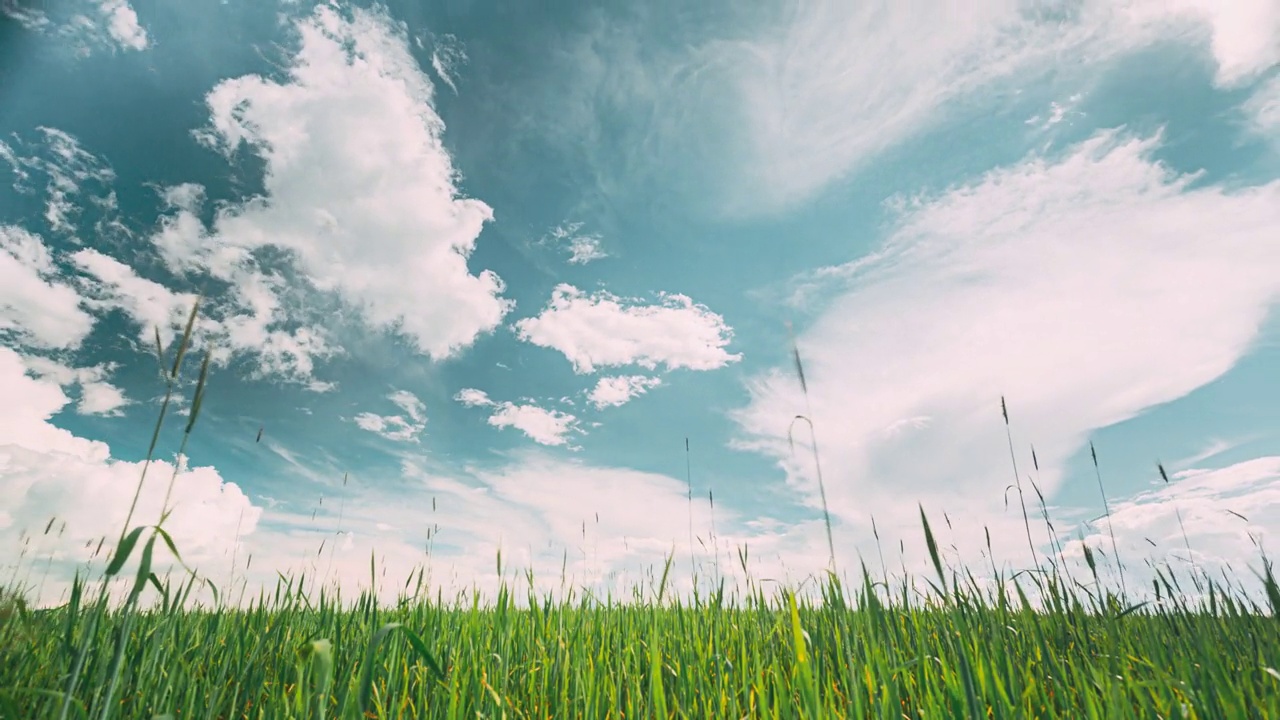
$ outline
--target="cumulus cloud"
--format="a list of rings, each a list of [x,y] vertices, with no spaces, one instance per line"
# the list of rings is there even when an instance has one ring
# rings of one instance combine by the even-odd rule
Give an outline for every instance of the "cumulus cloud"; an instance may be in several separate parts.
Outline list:
[[[556,410],[550,410],[531,404],[518,405],[510,402],[502,402],[497,404],[489,419],[489,424],[499,428],[514,427],[536,442],[545,445],[557,446],[566,444],[566,435],[576,429],[577,420],[575,416]]]
[[[379,415],[368,412],[363,412],[354,417],[354,422],[361,428],[391,440],[406,442],[416,442],[426,425],[425,404],[411,392],[398,390],[386,396],[388,400],[403,410],[404,415]]]
[[[521,320],[514,326],[521,340],[559,351],[571,362],[578,373],[592,373],[599,367],[614,367],[636,364],[649,370],[661,365],[668,369],[713,370],[739,360],[742,356],[725,351],[733,333],[721,317],[683,295],[663,293],[661,304],[644,304],[602,292],[589,295],[571,285],[561,284],[556,287],[549,305],[538,316]]]
[[[148,346],[153,345],[154,331],[158,330],[166,347],[171,343],[188,316],[197,296],[193,294],[175,293],[162,284],[139,276],[133,268],[94,249],[83,249],[72,254],[68,259],[79,269],[94,279],[89,290],[89,303],[99,309],[117,309],[128,315],[139,328],[139,339]]]
[[[117,416],[122,414],[121,408],[131,404],[121,389],[106,380],[114,370],[114,365],[99,365],[91,367],[74,368],[50,359],[36,356],[26,356],[24,361],[30,371],[38,376],[53,381],[64,388],[74,385],[79,386],[80,398],[76,409],[79,414],[89,415]]]
[[[1185,17],[1197,20],[1208,29],[1210,49],[1217,66],[1217,81],[1224,86],[1239,85],[1280,64],[1280,7],[1269,0],[1240,0],[1226,4],[1215,0],[1179,0],[1172,2],[1157,0],[1127,0],[1124,9],[1129,11],[1129,21],[1143,25],[1166,25],[1171,21]]]
[[[213,360],[224,367],[236,354],[253,356],[258,360],[254,376],[295,381],[312,390],[322,392],[333,386],[312,377],[316,360],[334,355],[339,351],[330,345],[321,329],[295,322],[290,330],[281,326],[293,320],[283,310],[277,293],[282,283],[278,278],[261,275],[245,276],[236,294],[205,301],[196,326],[200,333],[192,340],[197,346],[211,348]],[[139,338],[145,347],[152,347],[155,329],[159,330],[162,342],[168,347],[182,330],[196,299],[194,294],[173,292],[162,284],[139,276],[133,268],[93,249],[84,249],[71,254],[70,261],[95,280],[87,288],[88,304],[99,309],[118,309],[130,317],[139,329]]]
[[[641,376],[613,376],[600,378],[596,385],[590,392],[588,398],[598,410],[613,406],[621,406],[636,397],[661,384],[661,378]]]
[[[223,365],[235,354],[256,357],[255,376],[294,381],[319,392],[332,386],[312,377],[316,362],[339,353],[318,323],[317,313],[307,313],[298,297],[306,288],[286,281],[286,275],[260,268],[249,251],[210,238],[197,215],[204,200],[204,188],[195,184],[183,184],[162,190],[162,198],[173,213],[162,218],[153,241],[169,268],[182,276],[205,269],[209,274],[234,286],[234,291],[204,298],[200,330],[215,341],[214,360]],[[32,193],[42,185],[47,198],[46,221],[52,231],[68,236],[74,245],[85,200],[106,211],[92,228],[99,240],[122,228],[115,214],[114,171],[100,158],[85,150],[77,139],[58,129],[41,127],[41,144],[20,143],[13,147],[0,141],[0,159],[13,169],[15,189]],[[164,284],[142,277],[136,269],[103,252],[110,243],[99,243],[61,258],[90,279],[75,290],[84,296],[80,304],[93,311],[120,310],[138,325],[139,338],[149,348],[156,327],[167,344],[184,322],[196,295],[174,291]],[[37,254],[26,253],[41,279],[57,288],[55,257],[39,247]],[[50,299],[42,313],[65,312],[71,290],[67,287],[61,304]],[[30,292],[28,276],[23,284],[13,283],[9,293]],[[25,231],[5,228],[5,232],[18,239]],[[12,247],[32,245],[32,240],[12,241]],[[14,314],[26,306],[19,303],[10,310]]]
[[[147,33],[140,25],[136,12],[130,5],[127,0],[101,0],[99,4],[100,11],[107,20],[107,31],[120,47],[137,51],[144,50],[149,46],[149,39]]]
[[[0,347],[0,394],[9,404],[0,417],[0,508],[0,558],[17,566],[22,550],[35,559],[52,559],[58,577],[69,579],[73,566],[93,560],[97,543],[105,537],[108,549],[121,532],[143,464],[113,459],[107,444],[82,438],[53,425],[49,420],[70,402],[54,377],[39,377],[38,369],[9,348]],[[241,534],[253,532],[259,512],[234,483],[225,482],[213,468],[178,466],[170,505],[175,510],[167,526],[188,562],[199,567],[216,558]],[[131,523],[136,525],[155,522],[159,517],[169,481],[175,470],[173,463],[162,460],[153,463]],[[41,535],[38,530],[52,519],[59,521],[59,532]],[[23,537],[33,544],[23,547]]]
[[[1229,191],[1213,185],[1191,185],[1196,176],[1178,175],[1150,158],[1159,141],[1104,132],[1054,158],[1032,157],[935,198],[906,203],[898,228],[869,262],[859,262],[839,294],[797,340],[809,386],[810,412],[793,371],[786,366],[758,376],[750,383],[751,403],[734,416],[745,432],[741,443],[777,459],[801,494],[814,506],[819,494],[806,451],[794,457],[788,441],[789,420],[798,413],[810,415],[816,428],[831,511],[838,520],[864,528],[873,507],[883,530],[889,517],[909,528],[917,522],[915,502],[922,498],[967,519],[971,552],[981,547],[981,524],[1006,519],[1000,491],[1011,480],[999,398],[1008,397],[1020,467],[1030,467],[1026,443],[1036,443],[1043,491],[1052,499],[1068,458],[1078,451],[1089,433],[1183,396],[1226,373],[1250,348],[1280,289],[1280,247],[1273,241],[1280,222],[1280,182]],[[809,441],[802,426],[795,439]]]
[[[253,252],[270,246],[288,252],[300,273],[318,290],[336,292],[374,325],[404,334],[422,352],[437,360],[452,355],[499,324],[512,304],[501,297],[504,285],[491,270],[472,275],[466,262],[493,211],[481,201],[459,197],[456,172],[441,139],[445,126],[433,108],[433,87],[409,53],[403,30],[382,12],[354,9],[348,18],[332,7],[322,7],[296,25],[300,45],[284,82],[251,75],[223,81],[206,97],[212,124],[199,136],[228,155],[246,147],[265,161],[265,197],[220,212],[206,239],[186,207],[197,199],[185,190],[172,197],[180,211],[156,240],[176,268],[194,264],[232,281],[250,274]]]
[[[482,407],[491,405],[492,402],[486,393],[480,390],[472,388],[465,388],[455,396],[455,400],[468,407]]]
[[[13,340],[47,348],[77,348],[92,329],[94,319],[84,310],[77,289],[59,280],[60,273],[51,254],[39,237],[17,227],[0,225],[0,335],[6,335]]]
[[[533,404],[516,404],[508,401],[494,402],[485,392],[472,388],[465,388],[454,397],[456,401],[468,407],[483,407],[492,409],[487,423],[497,428],[514,427],[536,442],[544,445],[557,446],[566,444],[568,433],[581,431],[576,416],[556,410],[549,410]]]

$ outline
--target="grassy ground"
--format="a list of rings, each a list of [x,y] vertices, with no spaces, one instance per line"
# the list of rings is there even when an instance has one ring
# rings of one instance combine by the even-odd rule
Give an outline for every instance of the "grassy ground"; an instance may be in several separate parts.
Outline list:
[[[99,584],[76,580],[69,603],[55,610],[30,611],[16,594],[0,589],[0,720],[153,718],[256,719],[317,718],[987,718],[1280,718],[1280,590],[1264,557],[1266,609],[1246,599],[1240,583],[1195,576],[1197,602],[1190,604],[1174,576],[1158,570],[1154,602],[1133,604],[1101,588],[1092,552],[1084,548],[1093,583],[1079,584],[1049,560],[1049,570],[1001,579],[986,590],[969,574],[942,566],[927,518],[920,519],[936,574],[928,594],[919,596],[908,580],[894,589],[863,574],[856,597],[848,597],[833,575],[803,599],[787,591],[767,598],[757,586],[687,601],[665,598],[670,560],[654,593],[636,592],[628,603],[520,596],[505,588],[493,603],[404,601],[392,610],[377,607],[370,594],[353,603],[330,596],[307,597],[289,580],[242,610],[187,603],[193,589],[213,586],[192,570],[178,586],[159,579],[153,571],[156,550],[181,558],[165,528],[166,512],[155,526],[131,526],[132,508]],[[170,363],[157,333],[156,350],[167,388],[148,455],[148,467],[190,343],[196,305]],[[209,369],[208,354],[200,368],[179,454],[198,419]],[[122,583],[130,590],[123,603],[109,604],[106,587]],[[140,600],[149,586],[158,601],[145,608]]]
[[[673,601],[618,604],[526,598],[518,604],[505,592],[491,605],[416,603],[393,610],[378,609],[368,596],[344,605],[323,596],[309,600],[286,586],[246,610],[192,611],[170,607],[108,613],[93,627],[94,608],[74,603],[52,612],[13,611],[0,631],[0,718],[60,717],[67,680],[82,647],[81,680],[65,717],[124,718],[796,718],[1279,718],[1280,619],[1213,589],[1202,608],[1173,603],[1123,608],[1114,597],[1080,600],[1047,582],[1048,609],[970,587],[912,605],[905,586],[892,602],[871,593],[847,599],[833,581],[812,601],[752,594],[731,605],[712,598],[683,606]]]

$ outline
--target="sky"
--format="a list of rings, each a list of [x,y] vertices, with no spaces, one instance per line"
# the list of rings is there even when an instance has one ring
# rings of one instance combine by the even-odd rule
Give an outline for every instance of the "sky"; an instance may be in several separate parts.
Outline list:
[[[652,584],[669,556],[677,593],[726,579],[796,584],[830,566],[823,496],[839,575],[897,578],[930,572],[919,513],[928,513],[947,564],[985,578],[1058,562],[1082,572],[1083,542],[1100,553],[1103,576],[1144,593],[1157,568],[1229,578],[1252,589],[1280,525],[1280,6],[1268,0],[989,0],[538,3],[468,0],[371,4],[230,0],[0,0],[0,508],[0,574],[45,606],[61,602],[76,570],[99,569],[123,527],[164,521],[186,562],[232,599],[275,584],[278,572],[393,600],[418,568],[432,592],[491,591],[499,581],[625,597]],[[177,344],[198,296],[192,341],[145,481],[137,491]],[[196,424],[186,433],[202,359],[210,359]]]

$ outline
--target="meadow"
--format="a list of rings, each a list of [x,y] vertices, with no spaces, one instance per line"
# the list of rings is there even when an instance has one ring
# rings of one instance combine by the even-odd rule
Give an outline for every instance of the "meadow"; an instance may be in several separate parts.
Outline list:
[[[1095,553],[1085,546],[1088,577],[1074,576],[1048,553],[1045,568],[986,579],[942,563],[929,519],[921,510],[921,528],[935,573],[925,578],[876,579],[862,566],[860,583],[847,588],[834,571],[811,578],[807,586],[770,591],[750,577],[745,549],[739,553],[746,584],[680,597],[671,591],[672,558],[624,599],[568,590],[556,598],[508,582],[494,598],[423,596],[423,572],[408,577],[399,603],[382,608],[368,589],[353,600],[327,590],[305,591],[306,577],[281,577],[274,591],[233,606],[218,598],[214,584],[185,565],[162,520],[155,525],[132,525],[132,511],[97,581],[77,576],[66,604],[54,609],[29,609],[17,585],[0,593],[0,719],[106,719],[465,718],[883,718],[1280,718],[1280,588],[1265,556],[1256,582],[1266,601],[1251,601],[1245,579],[1216,578],[1167,567],[1156,569],[1152,600],[1137,601],[1100,580]],[[157,333],[155,349],[167,387],[147,460],[153,455],[190,344],[198,303],[169,359]],[[179,454],[196,424],[210,372],[207,353],[199,370]],[[186,575],[158,577],[156,552],[170,554]],[[122,602],[108,600],[112,583],[129,588]],[[190,600],[207,587],[215,598],[211,605]]]

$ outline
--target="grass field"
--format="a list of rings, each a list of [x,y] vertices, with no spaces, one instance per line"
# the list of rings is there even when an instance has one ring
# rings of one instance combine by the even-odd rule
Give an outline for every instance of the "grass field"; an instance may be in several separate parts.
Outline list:
[[[322,595],[309,600],[286,584],[245,610],[184,610],[177,608],[181,588],[154,609],[108,612],[94,628],[94,608],[71,605],[44,613],[12,610],[0,633],[0,716],[7,718],[61,717],[68,672],[79,663],[80,683],[64,716],[103,718],[948,718],[1280,718],[1280,619],[1212,588],[1203,607],[1171,603],[1123,608],[1114,597],[1081,600],[1046,581],[1049,608],[1036,610],[1029,601],[1002,602],[1003,594],[953,588],[914,605],[905,584],[892,603],[867,591],[849,599],[829,580],[819,599],[796,602],[793,595],[705,598],[685,604],[669,599],[620,603],[511,597],[505,590],[495,603],[415,602],[396,609],[378,609],[367,594],[352,604]]]
[[[29,610],[16,589],[0,594],[0,720],[107,718],[468,718],[1108,718],[1280,719],[1280,589],[1264,556],[1260,583],[1265,605],[1247,598],[1245,581],[1158,569],[1149,601],[1127,601],[1127,592],[1105,589],[1090,549],[1084,549],[1090,578],[1070,577],[1063,566],[984,580],[942,564],[928,520],[921,511],[921,527],[936,574],[927,578],[876,581],[863,569],[856,589],[847,590],[833,573],[816,579],[802,596],[793,587],[768,595],[755,583],[684,599],[670,594],[671,558],[655,581],[624,600],[565,594],[558,599],[508,584],[489,603],[473,597],[419,600],[422,580],[395,608],[379,608],[369,592],[354,600],[301,590],[306,578],[282,579],[276,590],[241,606],[192,604],[192,591],[214,586],[192,570],[177,581],[161,580],[153,571],[156,550],[181,558],[163,525],[133,527],[127,519],[100,582],[75,581],[69,601],[58,609]],[[153,454],[189,343],[196,306],[170,364],[157,336],[157,353],[168,385],[148,458]],[[209,367],[207,354],[198,376],[180,454],[199,416]],[[107,586],[122,583],[129,589],[124,602],[108,602]]]

